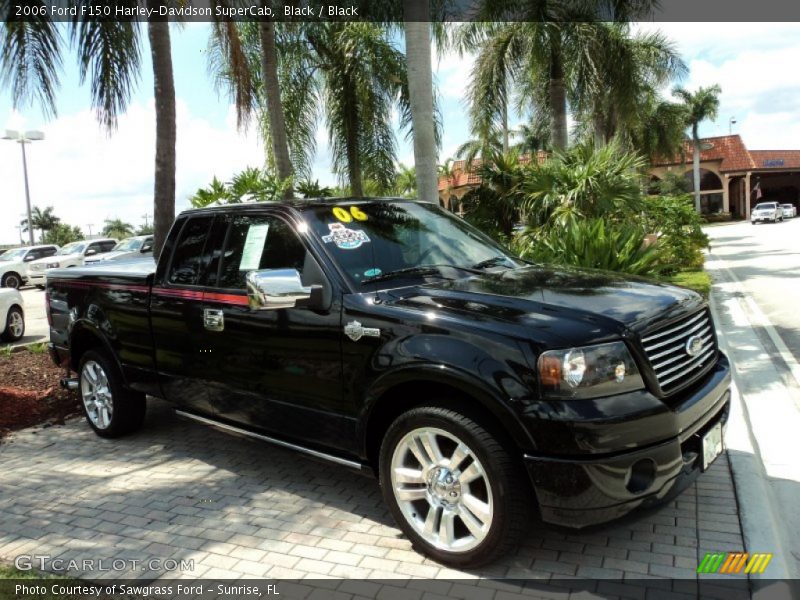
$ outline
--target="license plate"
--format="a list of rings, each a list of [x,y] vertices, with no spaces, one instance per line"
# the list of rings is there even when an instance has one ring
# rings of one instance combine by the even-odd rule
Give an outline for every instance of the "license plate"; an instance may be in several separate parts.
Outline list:
[[[703,461],[702,470],[705,471],[714,460],[721,454],[723,447],[722,423],[716,423],[706,434],[702,439]]]

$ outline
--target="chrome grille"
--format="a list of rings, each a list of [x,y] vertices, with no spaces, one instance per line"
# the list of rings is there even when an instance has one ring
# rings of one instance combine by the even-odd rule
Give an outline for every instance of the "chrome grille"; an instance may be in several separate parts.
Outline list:
[[[694,381],[711,363],[717,352],[717,345],[712,323],[708,310],[704,309],[677,322],[645,333],[641,340],[648,359],[663,393],[668,394]],[[696,337],[700,337],[696,351],[691,355],[687,350],[687,345],[690,339]]]

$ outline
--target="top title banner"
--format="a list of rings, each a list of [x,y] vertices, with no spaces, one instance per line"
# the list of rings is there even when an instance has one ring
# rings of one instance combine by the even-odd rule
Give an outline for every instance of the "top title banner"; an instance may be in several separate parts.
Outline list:
[[[164,20],[179,22],[246,21],[377,21],[384,22],[543,21],[557,22],[626,21],[671,22],[800,22],[800,3],[783,0],[761,0],[757,3],[745,0],[591,0],[242,0],[0,0],[0,21],[48,19],[54,21],[97,20],[137,21]]]

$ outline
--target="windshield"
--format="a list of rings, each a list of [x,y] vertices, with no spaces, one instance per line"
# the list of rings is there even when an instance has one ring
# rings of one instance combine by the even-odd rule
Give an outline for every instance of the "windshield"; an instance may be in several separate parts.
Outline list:
[[[141,247],[143,243],[143,239],[129,238],[118,243],[111,251],[138,251]]]
[[[479,269],[500,266],[507,268],[519,265],[504,250],[464,221],[434,205],[410,201],[382,201],[358,201],[332,206],[316,206],[304,212],[311,230],[318,236],[353,283],[358,286],[373,279],[385,279],[387,274],[405,269],[412,269],[405,277],[418,277],[430,273],[415,272],[420,267],[437,267],[450,266],[466,269]]]
[[[85,243],[77,242],[73,242],[61,248],[57,253],[57,255],[66,255],[73,254],[82,253],[86,245]]]
[[[11,249],[4,252],[0,255],[0,260],[5,261],[18,260],[22,258],[28,250],[28,248],[20,248],[16,249]]]
[[[773,210],[777,207],[776,203],[759,203],[755,208],[755,210]]]

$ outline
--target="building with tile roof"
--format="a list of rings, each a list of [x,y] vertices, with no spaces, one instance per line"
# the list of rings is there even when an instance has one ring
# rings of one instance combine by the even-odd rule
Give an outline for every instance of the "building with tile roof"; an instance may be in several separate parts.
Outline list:
[[[761,201],[770,200],[796,205],[800,214],[800,150],[749,150],[738,134],[701,139],[700,174],[701,212],[705,214],[729,213],[735,218],[749,219],[752,206]],[[475,160],[471,169],[467,169],[466,161],[457,161],[452,164],[452,176],[439,178],[439,197],[445,205],[452,206],[460,201],[466,193],[480,185],[481,179],[476,172],[481,160]],[[657,161],[651,166],[650,173],[653,181],[663,178],[667,172],[675,172],[682,175],[692,182],[692,144],[687,142],[682,156]],[[535,158],[540,165],[547,158],[547,153],[539,151]],[[521,162],[530,162],[531,156],[521,156]]]

